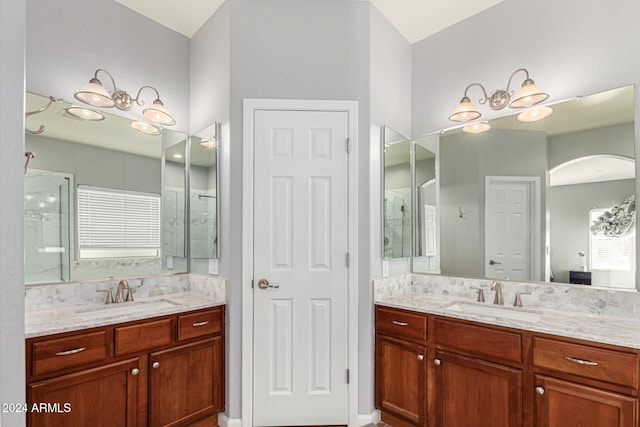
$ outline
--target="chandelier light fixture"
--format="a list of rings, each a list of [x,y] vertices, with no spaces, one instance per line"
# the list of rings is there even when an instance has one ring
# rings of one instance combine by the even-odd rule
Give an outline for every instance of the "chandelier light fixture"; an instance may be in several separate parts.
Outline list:
[[[97,69],[92,79],[78,92],[74,94],[75,98],[84,103],[95,107],[108,108],[115,107],[124,111],[130,111],[133,107],[134,103],[140,106],[146,105],[144,101],[140,100],[140,95],[143,89],[148,88],[156,92],[156,98],[151,105],[143,110],[143,116],[147,119],[161,125],[170,126],[175,125],[175,121],[166,108],[160,98],[158,91],[153,86],[142,86],[134,99],[124,90],[118,88],[111,74],[107,71],[103,69]],[[112,84],[113,90],[109,93],[98,78],[98,72],[102,72],[110,78]]]
[[[473,104],[468,96],[468,91],[471,87],[476,86],[481,87],[484,97],[478,101],[481,105],[488,104],[492,110],[500,110],[509,105],[510,108],[525,108],[545,101],[549,96],[536,86],[534,82],[529,76],[529,72],[526,69],[522,68],[513,72],[509,78],[506,89],[498,89],[489,97],[483,85],[479,83],[473,83],[467,86],[465,90],[464,95],[457,107],[449,118],[449,120],[457,122],[465,122],[477,119],[482,115]],[[511,83],[514,76],[520,72],[524,72],[526,76],[519,91],[514,95],[514,91],[510,89]]]

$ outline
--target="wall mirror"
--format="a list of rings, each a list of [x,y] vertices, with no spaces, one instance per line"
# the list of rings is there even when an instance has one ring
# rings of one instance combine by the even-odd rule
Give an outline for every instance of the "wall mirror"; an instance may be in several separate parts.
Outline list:
[[[533,110],[488,121],[489,130],[481,133],[469,133],[458,127],[428,137],[439,139],[439,189],[440,267],[443,274],[459,276],[585,284],[597,286],[634,289],[636,276],[634,86],[629,86],[549,105],[550,110]],[[531,123],[529,117],[551,112],[549,117]],[[414,262],[414,271],[423,271],[420,262]]]
[[[36,155],[29,161],[25,176],[25,284],[49,283],[159,274],[186,271],[186,263],[175,263],[171,269],[163,255],[169,242],[166,213],[162,206],[169,203],[162,184],[162,163],[163,147],[181,140],[186,142],[186,135],[164,129],[161,136],[145,134],[133,128],[130,120],[102,112],[104,119],[95,121],[88,120],[72,115],[71,104],[56,102],[43,112],[29,116],[25,119],[26,135],[25,150]],[[49,98],[26,93],[26,112],[36,111],[48,103]],[[181,246],[184,258],[185,236],[175,235],[174,247],[179,252]],[[184,195],[184,164],[182,170],[182,191]],[[174,220],[184,222],[184,207],[181,217]],[[38,134],[29,133],[40,129],[44,130]]]
[[[189,167],[190,175],[190,243],[191,271],[203,274],[214,272],[216,268],[210,268],[210,264],[216,264],[210,260],[219,259],[219,233],[217,212],[219,212],[218,191],[217,185],[218,181],[218,124],[214,123],[190,136],[190,163]]]
[[[382,148],[383,192],[383,258],[387,259],[396,258],[405,258],[411,256],[412,239],[411,210],[411,141],[406,137],[384,125],[381,130]]]
[[[162,192],[163,204],[162,224],[163,228],[163,269],[171,271],[188,271],[187,226],[187,220],[188,202],[186,197],[187,181],[186,167],[188,155],[187,136],[179,132],[165,129],[163,133],[163,143],[164,147],[162,156],[163,188]]]
[[[412,141],[413,159],[413,179],[414,232],[413,267],[415,271],[440,273],[440,246],[439,207],[438,163],[437,156],[439,139],[437,135],[431,135]]]

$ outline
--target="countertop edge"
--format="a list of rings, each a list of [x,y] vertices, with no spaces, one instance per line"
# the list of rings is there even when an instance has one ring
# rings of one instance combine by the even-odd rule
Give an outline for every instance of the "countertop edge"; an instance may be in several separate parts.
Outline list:
[[[90,320],[83,320],[75,312],[80,310],[84,311],[93,308],[100,309],[105,304],[78,306],[27,311],[25,313],[25,339],[35,338],[45,336],[68,332],[75,332],[87,329],[154,318],[225,305],[227,304],[227,300],[214,298],[193,292],[164,295],[142,299],[135,302],[151,302],[165,300],[176,302],[177,306],[162,309],[151,312],[134,313],[129,315],[120,315]]]
[[[446,307],[457,302],[475,303],[471,300],[460,298],[451,298],[433,297],[431,302],[423,296],[417,298],[411,295],[401,297],[390,297],[374,301],[374,305],[401,309],[450,318],[476,322],[484,324],[558,336],[559,337],[579,339],[592,342],[617,346],[640,350],[640,320],[629,318],[571,312],[571,314],[546,309],[526,310],[522,311],[534,311],[541,314],[541,319],[534,323],[503,318],[447,310]],[[407,302],[412,297],[421,300],[414,302]]]

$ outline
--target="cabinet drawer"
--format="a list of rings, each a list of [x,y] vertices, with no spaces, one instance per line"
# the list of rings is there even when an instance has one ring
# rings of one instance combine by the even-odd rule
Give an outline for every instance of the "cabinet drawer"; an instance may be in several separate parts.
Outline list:
[[[638,354],[628,353],[585,345],[570,343],[556,340],[534,337],[533,352],[534,365],[540,367],[622,385],[634,388],[638,388]]]
[[[220,333],[222,329],[222,309],[214,309],[202,312],[183,315],[178,317],[178,340],[182,340],[210,334]]]
[[[83,364],[102,360],[106,358],[108,353],[107,344],[107,331],[99,331],[61,338],[39,341],[32,343],[32,375],[37,375]]]
[[[427,339],[427,316],[422,314],[389,308],[376,307],[376,332],[389,335],[396,337],[424,341]]]
[[[165,345],[172,342],[172,318],[135,325],[115,328],[115,341],[116,355],[125,354],[153,348]]]
[[[496,359],[520,363],[522,360],[522,354],[521,335],[517,333],[487,328],[459,322],[454,322],[441,319],[436,319],[435,324],[435,340],[437,345],[448,348],[466,352],[474,357],[481,357],[483,356]]]

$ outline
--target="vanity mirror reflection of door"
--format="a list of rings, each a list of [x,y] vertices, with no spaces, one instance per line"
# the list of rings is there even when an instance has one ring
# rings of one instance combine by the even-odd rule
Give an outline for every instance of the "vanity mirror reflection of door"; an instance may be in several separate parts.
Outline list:
[[[217,260],[219,256],[218,199],[218,161],[219,125],[215,122],[190,137],[190,241],[191,272],[203,274],[217,274]]]
[[[411,213],[412,209],[411,198],[411,140],[386,125],[382,129],[383,153],[383,243],[383,258],[387,259],[396,258],[406,258],[411,256],[412,234]]]
[[[441,270],[443,274],[464,277],[484,277],[506,279],[505,275],[487,265],[492,259],[486,251],[486,177],[519,178],[538,178],[540,182],[539,231],[521,237],[529,242],[534,268],[528,280],[569,283],[577,276],[582,280],[588,275],[592,286],[636,289],[636,253],[635,206],[628,208],[633,224],[622,236],[607,237],[600,231],[592,232],[593,221],[607,211],[611,215],[627,204],[630,197],[636,194],[635,171],[635,124],[634,101],[635,87],[631,85],[547,105],[553,111],[549,117],[533,122],[514,114],[490,120],[490,131],[476,134],[464,133],[460,127],[428,135],[439,139],[439,198],[441,245]]]

